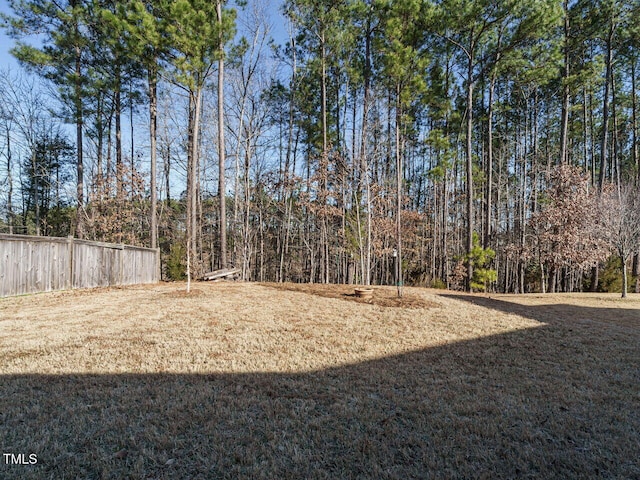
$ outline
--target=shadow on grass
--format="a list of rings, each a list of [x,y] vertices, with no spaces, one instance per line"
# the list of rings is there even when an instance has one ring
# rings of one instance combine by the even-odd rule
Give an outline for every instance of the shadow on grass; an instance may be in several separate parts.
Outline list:
[[[629,326],[640,329],[640,310],[605,307],[592,307],[553,303],[549,305],[525,305],[485,296],[458,294],[441,294],[438,296],[463,301],[501,312],[514,314],[548,324],[566,326],[571,322],[597,322],[606,323],[609,327],[624,326]]]
[[[100,478],[328,478],[640,478],[640,336],[548,321],[543,307],[521,308],[509,303],[482,298],[473,302],[548,322],[540,327],[466,341],[355,364],[298,374],[270,373],[191,375],[5,375],[0,377],[0,442],[2,453],[37,454],[37,465],[0,465],[0,477],[17,479]],[[590,312],[576,310],[575,314],[585,316]]]

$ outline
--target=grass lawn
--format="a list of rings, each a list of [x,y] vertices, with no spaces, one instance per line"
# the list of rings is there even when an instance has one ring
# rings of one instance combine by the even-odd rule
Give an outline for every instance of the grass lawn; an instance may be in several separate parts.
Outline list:
[[[199,283],[186,295],[184,283],[64,292],[0,299],[0,474],[1,479],[156,479],[263,478],[267,479],[552,478],[640,478],[640,295],[622,301],[616,294],[500,295],[469,295],[452,292],[406,288],[406,298],[398,302],[393,288],[377,287],[371,303],[354,298],[352,286]],[[31,453],[38,459],[33,465],[11,464],[20,459],[29,461]]]

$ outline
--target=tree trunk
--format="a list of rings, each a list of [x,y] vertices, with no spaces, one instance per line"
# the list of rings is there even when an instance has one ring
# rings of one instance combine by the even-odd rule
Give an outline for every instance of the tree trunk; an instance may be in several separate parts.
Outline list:
[[[283,283],[284,279],[284,271],[285,257],[288,250],[288,246],[291,229],[291,220],[293,205],[293,199],[290,191],[289,178],[289,173],[293,150],[293,132],[295,123],[294,120],[294,93],[296,89],[297,75],[297,62],[295,37],[291,36],[290,40],[292,55],[292,76],[291,76],[289,105],[288,120],[287,148],[285,156],[285,162],[284,169],[282,173],[283,181],[283,199],[285,203],[284,224],[284,234],[281,242],[280,259],[278,281]]]
[[[632,110],[632,161],[636,171],[637,181],[640,185],[640,170],[638,154],[637,122],[637,106],[636,83],[636,77],[635,73],[636,61],[635,57],[632,57],[631,62],[631,88]]]
[[[595,140],[596,136],[595,134],[593,96],[593,92],[589,91],[588,99],[589,125],[589,136],[591,145],[590,152],[590,157],[591,183],[594,187],[596,184],[596,157]]]
[[[636,293],[640,293],[640,253],[636,253],[633,258],[633,271],[632,275],[636,278],[634,292]]]
[[[224,133],[224,53],[222,35],[222,29],[221,27],[219,51],[220,57],[218,63],[218,95],[217,99],[218,105],[218,145],[219,167],[219,182],[218,186],[219,200],[219,225],[220,247],[220,268],[226,268],[227,264],[226,205],[225,176],[225,167],[226,163]],[[218,21],[222,28],[222,2],[218,0],[216,6]]]
[[[167,145],[166,154],[164,157],[164,161],[163,170],[167,205],[170,206],[171,202],[170,184],[171,160],[171,149],[170,145]]]
[[[597,265],[593,267],[592,266],[591,274],[591,278],[590,291],[592,292],[596,292],[598,291],[599,283],[599,266]]]
[[[320,238],[320,261],[321,283],[329,283],[328,226],[327,217],[325,209],[328,190],[328,136],[327,113],[326,59],[325,36],[324,29],[320,34],[321,48],[321,116],[322,138],[322,147],[321,170],[320,174],[322,186],[321,188],[322,192],[321,197],[322,206]]]
[[[187,173],[187,206],[186,210],[187,224],[187,291],[190,291],[190,284],[192,276],[197,269],[196,259],[197,255],[197,207],[199,158],[199,130],[201,110],[202,88],[198,87],[189,94],[189,133],[188,150]]]
[[[157,237],[158,233],[157,216],[157,185],[156,187],[157,156],[157,73],[155,68],[150,68],[148,72],[149,96],[150,132],[150,194],[151,198],[150,215],[150,225],[151,233],[150,244],[151,248],[157,248]]]
[[[192,274],[191,261],[193,254],[193,235],[194,229],[193,224],[195,216],[195,196],[194,189],[195,191],[194,166],[194,140],[193,142],[195,109],[194,91],[189,93],[188,120],[187,177],[186,194],[186,237],[187,275],[187,291],[189,293]]]
[[[243,74],[242,76],[243,82],[241,87],[242,91],[238,124],[236,132],[236,145],[234,158],[235,162],[234,177],[234,188],[233,219],[232,224],[234,227],[233,236],[234,240],[232,240],[233,246],[232,259],[232,263],[237,262],[239,242],[238,239],[238,229],[239,219],[240,197],[240,163],[241,147],[243,142],[244,130],[244,121],[247,95],[248,93],[248,86],[251,74],[245,79]],[[244,270],[243,271],[243,280],[246,280]],[[243,253],[246,250],[243,246]],[[243,265],[245,261],[243,258]],[[255,38],[254,45],[255,47]]]
[[[36,236],[40,236],[41,232],[40,225],[40,216],[39,179],[40,174],[39,174],[36,156],[36,152],[34,149],[31,154],[31,164],[33,188],[34,214],[35,212],[35,232]]]
[[[472,155],[473,110],[473,91],[474,87],[473,72],[473,54],[468,57],[467,76],[467,97],[466,101],[467,105],[466,140],[466,209],[467,221],[466,244],[466,250],[468,257],[466,264],[467,268],[466,290],[471,292],[471,284],[473,273],[473,265],[470,254],[473,247],[473,235],[474,221],[473,217],[474,213],[473,208],[473,159]]]
[[[77,162],[76,169],[77,178],[76,191],[77,196],[76,227],[76,237],[80,239],[84,238],[84,217],[83,213],[84,201],[84,188],[83,179],[84,175],[83,162],[83,118],[82,95],[82,77],[81,64],[82,58],[80,46],[75,46],[75,66],[74,89],[74,99],[76,130]],[[77,24],[75,26],[76,34],[79,35],[79,28]]]
[[[582,115],[583,129],[583,150],[584,162],[583,164],[585,172],[589,172],[590,168],[589,156],[588,145],[588,125],[587,102],[587,94],[586,87],[583,86],[582,92],[583,96]],[[590,174],[590,178],[593,176]]]
[[[371,38],[372,34],[370,20],[367,18],[367,25],[365,41],[365,65],[363,78],[364,84],[364,95],[362,119],[362,127],[360,151],[360,156],[361,160],[360,167],[360,183],[364,177],[366,196],[367,213],[366,220],[366,243],[363,256],[362,241],[360,250],[362,274],[365,285],[370,285],[371,281],[371,273],[372,215],[372,204],[370,183],[369,176],[369,163],[367,147],[367,140],[369,120],[369,112],[371,100]]]
[[[7,182],[8,186],[7,199],[7,215],[8,231],[10,235],[14,233],[13,229],[14,219],[12,199],[13,197],[12,165],[12,158],[11,139],[9,126],[7,124],[6,129],[6,148],[7,170]]]
[[[622,262],[622,293],[621,297],[624,298],[628,297],[627,296],[628,287],[627,270],[627,255],[621,255],[620,258]]]
[[[93,187],[94,190],[97,194],[99,202],[101,203],[104,191],[103,178],[104,180],[103,161],[104,135],[103,128],[103,114],[104,116],[103,107],[104,97],[102,94],[98,94],[96,101],[96,114],[95,112],[96,119],[97,141],[96,164],[96,178]]]
[[[611,86],[612,101],[611,104],[613,129],[612,130],[612,171],[615,171],[615,179],[616,187],[618,191],[618,195],[620,195],[621,187],[621,164],[620,160],[621,150],[619,143],[617,109],[616,86],[615,79],[612,75]]]
[[[553,266],[550,271],[549,278],[549,287],[548,291],[551,293],[556,293],[557,285],[557,267]]]
[[[122,142],[121,119],[122,112],[121,109],[121,97],[120,70],[118,66],[116,70],[116,85],[114,93],[115,113],[116,163],[116,187],[117,231],[116,242],[121,243],[123,234],[123,215],[122,210],[124,206],[124,170],[122,158]]]
[[[563,4],[564,14],[564,66],[562,74],[563,87],[562,88],[562,110],[560,148],[560,164],[564,164],[568,163],[568,154],[567,150],[568,140],[568,133],[570,92],[568,80],[570,73],[570,63],[569,40],[570,31],[569,24],[569,15],[568,0],[565,0]]]
[[[598,186],[599,190],[602,191],[605,179],[607,160],[608,127],[609,113],[609,95],[612,76],[612,70],[613,54],[612,47],[614,31],[613,20],[610,26],[606,44],[606,66],[605,81],[603,97],[602,122],[602,130],[600,150],[600,168]]]
[[[242,266],[242,277],[245,281],[249,280],[249,274],[251,250],[250,245],[250,210],[251,202],[249,173],[251,153],[250,138],[247,136],[245,150],[244,173],[243,185],[244,183],[244,219],[242,236],[243,238],[243,253],[242,257],[243,261]]]
[[[486,169],[487,187],[486,192],[485,233],[483,241],[483,247],[488,249],[492,231],[492,197],[493,193],[492,189],[493,177],[493,104],[496,77],[494,73],[491,79],[489,90],[489,103],[487,117],[487,140],[488,144],[487,149],[487,162]]]
[[[401,133],[400,133],[402,117],[400,92],[400,86],[397,84],[396,95],[397,95],[396,104],[395,139],[396,146],[395,150],[396,164],[396,232],[397,254],[396,276],[397,292],[398,297],[402,297],[403,293],[402,245],[402,228],[401,217],[402,209],[403,177],[402,170],[403,164],[401,138]]]
[[[193,130],[193,167],[191,172],[193,188],[191,203],[191,213],[192,221],[191,225],[192,231],[192,249],[193,255],[194,271],[198,273],[199,264],[195,262],[199,257],[200,253],[197,248],[198,244],[198,222],[197,218],[200,192],[199,183],[200,157],[200,133],[202,102],[202,87],[197,89],[195,101],[195,106]]]

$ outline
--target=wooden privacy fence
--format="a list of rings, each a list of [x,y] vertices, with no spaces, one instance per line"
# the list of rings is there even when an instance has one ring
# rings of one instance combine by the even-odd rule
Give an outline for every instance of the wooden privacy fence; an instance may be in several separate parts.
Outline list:
[[[0,297],[64,289],[152,283],[160,280],[160,257],[159,250],[125,245],[86,241],[72,238],[42,237],[0,234]]]

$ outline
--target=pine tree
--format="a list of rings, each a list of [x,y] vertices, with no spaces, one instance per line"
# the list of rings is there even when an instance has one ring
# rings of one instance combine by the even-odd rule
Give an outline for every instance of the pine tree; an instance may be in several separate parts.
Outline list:
[[[178,0],[167,5],[167,17],[172,20],[167,26],[168,41],[172,48],[171,62],[173,67],[173,81],[188,93],[189,103],[189,129],[187,179],[187,257],[188,281],[190,281],[193,266],[197,264],[197,211],[200,129],[203,89],[215,63],[223,59],[225,46],[235,33],[235,11],[222,8],[222,0],[213,3],[203,0]],[[225,200],[224,179],[220,179],[219,195],[221,219],[220,240],[226,243],[224,208],[222,204]],[[219,136],[219,158],[221,177],[224,177],[223,138]],[[221,245],[221,254],[226,255],[226,245]],[[219,80],[219,90],[224,87]],[[223,72],[219,70],[219,79]],[[219,68],[224,66],[220,61]]]
[[[411,119],[410,106],[419,99],[426,89],[425,75],[427,58],[424,46],[423,26],[428,22],[428,13],[426,4],[420,0],[397,0],[389,2],[384,6],[382,16],[384,20],[377,43],[377,49],[380,55],[381,69],[380,74],[389,88],[393,91],[395,116],[394,133],[394,144],[396,183],[396,250],[394,254],[396,265],[396,278],[398,297],[402,296],[403,288],[402,221],[404,182],[403,170],[405,142],[404,134]]]
[[[76,235],[81,239],[84,235],[84,175],[83,142],[86,58],[88,44],[86,19],[87,10],[84,0],[72,0],[60,2],[45,0],[33,0],[23,1],[11,0],[10,5],[15,15],[7,18],[10,35],[19,40],[11,52],[21,63],[54,83],[57,87],[64,105],[69,109],[76,127],[76,172],[77,176],[76,191]],[[23,42],[22,38],[38,34],[42,47],[36,47]]]

